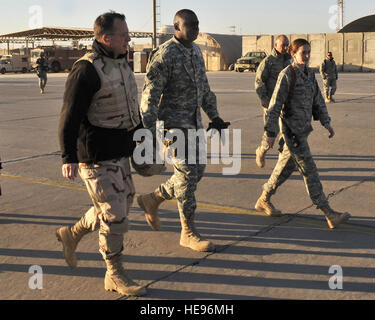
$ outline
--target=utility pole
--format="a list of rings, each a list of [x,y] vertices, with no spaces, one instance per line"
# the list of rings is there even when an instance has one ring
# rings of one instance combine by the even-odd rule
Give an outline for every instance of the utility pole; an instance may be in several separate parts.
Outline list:
[[[340,11],[340,25],[339,29],[342,29],[344,26],[344,1],[342,0],[338,0],[337,3],[338,8]]]
[[[152,0],[153,19],[153,29],[152,44],[154,50],[156,47],[156,0]]]
[[[155,49],[157,45],[157,28],[159,23],[160,25],[160,6],[157,2],[157,0],[152,0],[153,20],[153,30],[152,43],[153,49]]]

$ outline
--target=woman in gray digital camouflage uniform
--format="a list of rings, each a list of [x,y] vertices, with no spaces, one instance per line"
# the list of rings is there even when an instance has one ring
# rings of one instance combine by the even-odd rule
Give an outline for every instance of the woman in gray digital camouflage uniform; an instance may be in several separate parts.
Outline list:
[[[291,43],[290,52],[294,61],[291,66],[286,67],[280,74],[270,102],[268,117],[265,126],[269,147],[273,147],[277,132],[277,125],[280,124],[280,130],[286,142],[283,151],[279,156],[278,161],[268,181],[263,187],[263,192],[255,206],[256,210],[263,211],[270,216],[280,216],[282,211],[275,209],[269,198],[274,194],[279,186],[287,180],[297,167],[303,178],[308,193],[313,203],[324,213],[329,226],[332,229],[350,218],[350,214],[337,212],[330,208],[322,187],[316,166],[311,154],[307,139],[313,129],[311,124],[312,116],[322,124],[329,132],[329,138],[333,137],[335,133],[330,124],[330,118],[313,70],[308,65],[310,58],[310,43],[304,39],[296,39]]]

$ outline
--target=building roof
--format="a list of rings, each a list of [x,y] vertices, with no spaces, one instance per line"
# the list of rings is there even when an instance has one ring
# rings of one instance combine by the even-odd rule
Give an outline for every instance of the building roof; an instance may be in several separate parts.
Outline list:
[[[26,30],[8,34],[0,35],[0,42],[13,41],[39,40],[63,40],[86,39],[94,39],[94,34],[93,29],[77,28],[53,27],[42,27],[42,28]],[[152,32],[130,31],[129,33],[131,38],[152,38]]]
[[[375,15],[370,15],[358,19],[353,21],[346,25],[340,30],[339,29],[339,33],[358,32],[375,32]]]

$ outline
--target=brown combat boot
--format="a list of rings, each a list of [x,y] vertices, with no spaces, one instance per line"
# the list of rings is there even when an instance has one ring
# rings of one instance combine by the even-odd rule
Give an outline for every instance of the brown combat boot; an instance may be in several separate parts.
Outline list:
[[[342,213],[334,211],[329,205],[327,205],[319,208],[322,210],[325,215],[329,228],[332,229],[336,228],[339,224],[346,222],[351,216],[348,212]]]
[[[121,260],[122,255],[120,254],[110,259],[106,260],[107,269],[104,282],[105,282],[105,290],[110,291],[114,291],[122,295],[127,296],[142,296],[147,294],[146,288],[141,286],[128,277],[123,268]]]
[[[256,150],[256,163],[259,168],[263,168],[265,165],[265,160],[266,150],[261,146],[259,146]]]
[[[195,228],[194,221],[194,213],[188,219],[181,214],[180,215],[180,219],[182,228],[181,232],[180,241],[180,246],[187,247],[195,251],[204,252],[209,252],[214,251],[215,247],[210,241],[206,240],[199,234]]]
[[[280,210],[276,209],[270,201],[271,194],[267,193],[264,190],[262,194],[260,197],[257,201],[255,207],[256,210],[265,212],[268,216],[275,217],[283,216]]]
[[[82,219],[73,226],[67,226],[59,228],[56,232],[56,236],[58,240],[62,243],[64,256],[66,262],[71,268],[75,268],[77,265],[77,260],[76,256],[75,251],[79,242],[83,236],[91,232],[91,230],[84,227],[82,223]]]
[[[152,229],[156,231],[160,230],[161,229],[161,225],[160,220],[158,214],[158,208],[161,203],[166,200],[162,196],[158,188],[155,191],[149,194],[141,195],[137,197],[137,201],[139,206],[142,208],[145,213],[145,217],[147,222]]]

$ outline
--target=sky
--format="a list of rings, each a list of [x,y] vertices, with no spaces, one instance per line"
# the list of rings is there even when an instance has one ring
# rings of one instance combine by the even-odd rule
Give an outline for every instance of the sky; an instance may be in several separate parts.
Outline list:
[[[336,0],[217,0],[191,0],[187,1],[173,0],[158,0],[161,25],[171,25],[175,14],[179,9],[187,8],[195,11],[200,21],[200,31],[212,33],[233,34],[231,26],[235,26],[235,34],[249,35],[270,34],[333,33],[337,31],[333,28],[336,18],[333,6],[337,4]],[[125,13],[130,31],[152,31],[152,0],[64,0],[0,0],[0,35],[13,32],[30,29],[29,25],[35,23],[36,11],[32,11],[33,6],[39,6],[39,11],[43,26],[92,28],[93,22],[97,16],[110,10]],[[375,14],[375,0],[344,0],[344,25],[360,17]]]

